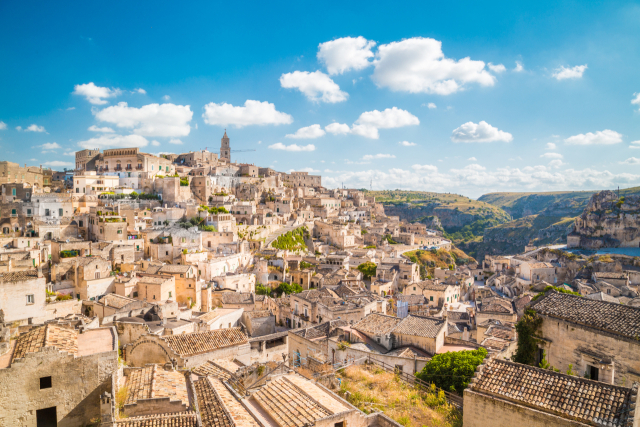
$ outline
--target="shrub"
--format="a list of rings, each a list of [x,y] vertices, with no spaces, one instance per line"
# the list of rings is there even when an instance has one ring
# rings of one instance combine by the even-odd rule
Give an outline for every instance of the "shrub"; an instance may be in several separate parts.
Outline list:
[[[370,278],[375,276],[376,275],[376,271],[377,265],[374,263],[369,261],[362,264],[360,264],[357,268],[364,276]]]
[[[441,389],[457,393],[461,395],[469,383],[475,372],[476,367],[481,363],[487,355],[487,350],[483,348],[475,350],[467,351],[449,352],[442,354],[436,354],[416,376],[423,381],[434,384]]]

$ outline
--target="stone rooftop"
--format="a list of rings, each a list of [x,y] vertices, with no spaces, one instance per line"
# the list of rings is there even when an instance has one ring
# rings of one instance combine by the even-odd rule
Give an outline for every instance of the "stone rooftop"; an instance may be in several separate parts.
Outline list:
[[[173,265],[167,264],[169,265],[163,265],[159,270],[160,273],[180,273],[185,274],[193,267],[190,265]]]
[[[573,295],[549,291],[530,307],[540,314],[579,324],[592,329],[602,330],[636,340],[640,337],[640,308],[603,301],[593,300]]]
[[[224,367],[213,361],[210,360],[202,364],[192,370],[193,373],[201,377],[210,376],[226,381],[230,378],[233,373]]]
[[[255,311],[245,312],[246,316],[253,319],[254,318],[263,318],[273,316],[273,314],[268,310],[257,310],[259,311]]]
[[[479,312],[490,312],[510,314],[514,313],[512,302],[508,300],[498,298],[494,298],[489,301],[480,303]]]
[[[596,272],[594,273],[593,273],[596,278],[601,279],[619,279],[623,280],[627,278],[627,273],[623,272]]]
[[[202,378],[194,382],[194,386],[203,427],[236,427],[231,418],[222,401],[214,390],[210,382],[207,378]]]
[[[14,271],[10,272],[0,273],[0,282],[21,282],[25,281],[34,280],[38,278],[38,271],[34,269],[19,271]]]
[[[190,411],[186,412],[139,416],[126,418],[115,422],[115,427],[198,427],[197,417],[195,412]]]
[[[255,401],[279,427],[303,427],[307,425],[314,425],[316,421],[347,409],[343,406],[332,411],[327,405],[331,401],[320,403],[317,396],[311,397],[308,393],[320,394],[312,388],[319,389],[314,384],[306,380],[297,381],[293,379],[294,375],[286,375],[274,379],[251,396],[251,400]],[[337,405],[340,402],[334,400]]]
[[[515,329],[511,327],[507,326],[492,325],[484,332],[485,336],[489,336],[505,340],[511,341],[515,339]]]
[[[63,351],[76,356],[78,353],[78,333],[76,330],[62,327],[54,324],[48,324],[33,328],[27,332],[20,335],[17,339],[15,350],[13,355],[12,362],[17,359],[25,357],[29,353],[34,353],[39,351],[45,347],[56,347],[59,351]]]
[[[633,388],[619,387],[603,383],[499,359],[488,359],[484,364],[479,366],[475,376],[469,386],[471,390],[506,400],[547,413],[589,424],[612,426],[625,426],[633,424],[631,405],[637,399],[637,384],[633,383]]]
[[[97,302],[100,304],[118,309],[122,308],[127,305],[138,300],[131,298],[115,294],[107,294]]]
[[[352,326],[352,328],[369,335],[385,335],[391,333],[396,326],[402,321],[402,319],[377,313],[371,313],[359,322]]]
[[[154,364],[140,369],[132,369],[129,373],[126,384],[128,391],[127,399],[124,404],[134,404],[139,400],[168,397],[172,401],[179,401],[187,407],[189,403],[185,374],[171,369],[167,370],[161,365]]]
[[[181,356],[187,356],[215,350],[221,348],[248,343],[248,338],[241,330],[241,328],[236,327],[203,332],[199,332],[161,337],[171,349]]]
[[[226,304],[250,304],[254,302],[251,293],[226,292],[222,294],[222,302]]]
[[[438,319],[423,317],[421,316],[409,315],[400,322],[393,332],[397,334],[401,334],[431,338],[435,338],[440,331],[445,325],[446,322],[442,319]]]

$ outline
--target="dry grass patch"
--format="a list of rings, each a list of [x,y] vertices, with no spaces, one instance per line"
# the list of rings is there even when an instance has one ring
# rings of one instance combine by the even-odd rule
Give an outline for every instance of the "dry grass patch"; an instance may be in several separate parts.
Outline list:
[[[443,393],[439,393],[434,389],[425,392],[402,381],[399,377],[380,368],[360,365],[355,365],[339,371],[339,375],[342,380],[340,394],[345,397],[346,391],[350,393],[348,399],[350,403],[366,413],[381,411],[405,427],[462,426],[462,414],[454,407],[448,404]]]

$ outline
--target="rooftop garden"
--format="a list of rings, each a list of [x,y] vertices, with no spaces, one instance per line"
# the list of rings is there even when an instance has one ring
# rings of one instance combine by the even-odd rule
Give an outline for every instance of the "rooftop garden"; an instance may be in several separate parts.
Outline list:
[[[180,186],[189,186],[189,181],[188,177],[184,177],[180,178]]]
[[[62,258],[68,258],[75,257],[79,256],[79,251],[75,250],[64,250],[60,252],[61,259]]]
[[[448,404],[444,392],[438,391],[435,387],[425,390],[405,383],[399,377],[376,366],[353,365],[339,371],[339,376],[342,380],[340,394],[352,404],[367,414],[376,411],[383,413],[405,427],[462,426],[462,414],[454,407]]]
[[[198,209],[199,212],[203,212],[205,211],[215,215],[222,213],[227,214],[230,212],[224,207],[211,207],[204,205],[200,205]]]

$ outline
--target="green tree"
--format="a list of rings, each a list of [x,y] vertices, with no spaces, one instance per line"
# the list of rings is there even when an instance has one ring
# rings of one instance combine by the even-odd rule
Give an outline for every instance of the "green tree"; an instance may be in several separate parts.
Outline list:
[[[284,293],[286,295],[292,294],[295,293],[299,293],[303,291],[302,287],[299,284],[295,283],[290,284],[283,282],[278,286],[278,287],[273,290],[273,293],[279,296]]]
[[[533,366],[535,363],[536,353],[538,349],[538,340],[535,335],[542,323],[542,318],[539,317],[535,311],[531,309],[527,309],[524,313],[524,315],[516,325],[516,331],[518,336],[518,340],[516,353],[512,357],[512,361]]]
[[[535,295],[532,299],[532,301],[535,301],[542,297],[547,291],[552,290],[556,291],[557,292],[562,293],[579,296],[583,296],[580,293],[572,291],[566,290],[566,289],[549,285],[550,286],[546,286],[544,290]]]
[[[265,286],[258,282],[257,284],[256,282],[255,293],[258,295],[270,295],[271,291],[271,290],[269,287]]]
[[[416,376],[423,381],[434,384],[438,387],[448,391],[455,392],[461,395],[473,376],[477,366],[481,363],[488,354],[486,349],[482,348],[476,350],[453,352],[449,352],[435,355]]]
[[[365,277],[366,278],[370,278],[375,276],[376,275],[376,271],[377,265],[374,263],[369,261],[359,265],[357,268]]]

